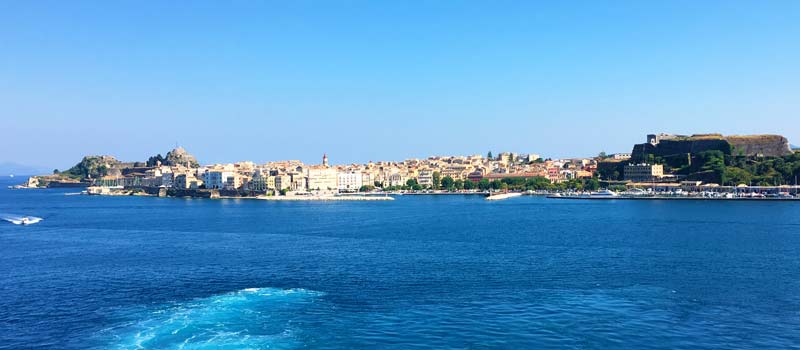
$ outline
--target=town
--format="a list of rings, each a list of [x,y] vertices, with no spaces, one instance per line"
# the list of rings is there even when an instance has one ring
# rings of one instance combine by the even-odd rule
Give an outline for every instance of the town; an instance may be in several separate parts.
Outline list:
[[[602,189],[630,193],[739,193],[751,196],[781,195],[794,196],[797,192],[797,178],[800,173],[800,154],[790,146],[786,138],[776,135],[724,136],[717,134],[690,135],[650,134],[645,143],[634,145],[631,153],[600,154],[587,158],[545,159],[534,153],[521,154],[508,152],[463,156],[434,156],[423,159],[369,162],[365,164],[331,165],[327,155],[323,155],[319,164],[309,165],[297,160],[275,161],[259,165],[249,161],[226,164],[200,165],[196,158],[179,146],[164,155],[156,155],[144,162],[121,162],[110,156],[86,156],[79,164],[63,172],[56,170],[50,175],[31,177],[23,187],[88,187],[89,194],[142,194],[185,197],[269,197],[314,198],[357,193],[474,193],[511,192],[546,193],[559,192],[582,193]]]

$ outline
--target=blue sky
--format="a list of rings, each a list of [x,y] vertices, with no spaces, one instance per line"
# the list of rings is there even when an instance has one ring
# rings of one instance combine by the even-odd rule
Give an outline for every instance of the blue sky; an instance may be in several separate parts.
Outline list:
[[[245,160],[297,159],[316,163],[325,151],[334,163],[394,160],[440,154],[484,154],[489,150],[539,153],[550,157],[594,155],[600,151],[625,152],[651,132],[696,133],[779,133],[800,144],[800,1],[575,1],[569,2],[501,1],[283,1],[279,2],[75,1],[0,1],[0,114],[2,129],[0,160],[65,169],[86,154],[112,154],[123,160],[140,160],[167,151],[178,142],[205,163]]]

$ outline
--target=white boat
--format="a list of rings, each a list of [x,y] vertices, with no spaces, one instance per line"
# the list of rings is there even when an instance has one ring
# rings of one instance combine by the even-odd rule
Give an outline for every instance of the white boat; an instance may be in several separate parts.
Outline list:
[[[618,197],[618,194],[615,192],[605,189],[606,190],[602,190],[595,192],[593,192],[588,195],[589,198],[609,198]]]
[[[42,218],[34,217],[12,217],[10,218],[3,218],[7,221],[17,225],[30,225],[35,224],[43,220]]]
[[[37,223],[41,221],[42,220],[41,218],[31,217],[25,217],[20,220],[22,225],[28,225]]]
[[[484,198],[487,200],[493,201],[498,200],[502,200],[515,197],[518,197],[522,195],[522,193],[516,192],[511,192],[509,193],[493,194]]]

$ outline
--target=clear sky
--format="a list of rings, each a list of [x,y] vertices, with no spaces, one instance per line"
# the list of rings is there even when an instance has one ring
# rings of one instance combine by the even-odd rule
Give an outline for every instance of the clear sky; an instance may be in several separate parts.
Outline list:
[[[0,160],[65,169],[86,154],[111,154],[122,160],[142,160],[180,144],[204,163],[250,160],[298,159],[315,164],[326,151],[334,164],[449,154],[485,154],[488,150],[538,153],[549,157],[594,155],[600,152],[627,152],[648,133],[779,133],[800,144],[800,1],[355,1],[291,1],[276,2],[126,1],[0,1]]]

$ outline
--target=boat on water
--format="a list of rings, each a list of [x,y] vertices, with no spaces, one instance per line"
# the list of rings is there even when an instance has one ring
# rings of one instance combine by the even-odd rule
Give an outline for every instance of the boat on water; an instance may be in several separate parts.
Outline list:
[[[588,198],[614,198],[619,196],[617,193],[606,189],[598,191],[594,192],[591,192],[588,196]]]
[[[485,199],[490,201],[501,200],[516,197],[518,197],[522,195],[522,193],[516,192],[510,192],[508,193],[492,194],[486,197]]]
[[[16,225],[30,225],[35,224],[43,220],[43,218],[26,216],[27,217],[15,217],[3,218],[7,221],[12,223]]]
[[[28,225],[37,223],[41,221],[42,220],[41,218],[29,217],[25,217],[21,219],[20,222],[23,225]]]

